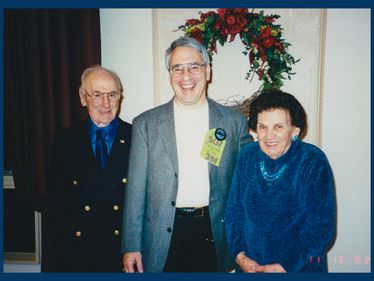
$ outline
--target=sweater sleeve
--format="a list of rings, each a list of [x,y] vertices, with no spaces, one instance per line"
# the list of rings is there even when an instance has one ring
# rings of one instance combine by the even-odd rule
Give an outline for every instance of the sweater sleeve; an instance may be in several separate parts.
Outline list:
[[[335,205],[334,182],[332,172],[329,164],[324,154],[320,152],[321,157],[317,157],[310,162],[310,166],[305,169],[306,176],[303,187],[304,191],[304,202],[302,202],[303,216],[301,219],[302,225],[300,229],[299,241],[295,244],[299,246],[293,251],[293,255],[284,258],[279,262],[287,272],[297,272],[308,263],[311,257],[318,257],[326,254],[327,249],[334,239],[335,231]]]
[[[238,253],[244,251],[244,235],[243,231],[244,225],[244,210],[240,199],[241,197],[241,181],[242,175],[243,157],[241,153],[238,159],[234,173],[232,183],[228,200],[225,212],[225,221],[227,241],[234,259],[235,259]]]

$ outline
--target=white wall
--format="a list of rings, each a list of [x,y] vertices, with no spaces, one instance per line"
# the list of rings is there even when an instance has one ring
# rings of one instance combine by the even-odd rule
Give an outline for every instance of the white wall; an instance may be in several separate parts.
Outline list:
[[[370,60],[370,10],[341,10],[328,10],[327,19],[323,98],[322,147],[328,157],[335,176],[338,211],[337,239],[334,246],[329,255],[330,271],[364,271],[369,272],[371,255],[370,248],[370,150]]]
[[[100,9],[101,33],[102,65],[117,72],[124,86],[124,100],[122,104],[120,115],[121,119],[131,123],[133,118],[140,113],[154,106],[153,89],[153,55],[152,48],[153,44],[152,25],[152,10],[148,9]]]
[[[336,242],[329,254],[329,270],[335,272],[370,272],[370,264],[366,261],[371,258],[370,247],[370,44],[370,10],[328,10],[324,73],[322,135],[322,148],[326,153],[334,172],[338,205],[338,232]],[[153,22],[151,10],[131,9],[112,10],[103,9],[100,11],[101,19],[102,55],[103,65],[113,69],[119,73],[125,87],[125,99],[120,117],[130,122],[134,116],[155,105],[154,96],[154,80],[153,66],[155,59],[153,47],[155,42]],[[277,14],[277,9],[271,11]]]

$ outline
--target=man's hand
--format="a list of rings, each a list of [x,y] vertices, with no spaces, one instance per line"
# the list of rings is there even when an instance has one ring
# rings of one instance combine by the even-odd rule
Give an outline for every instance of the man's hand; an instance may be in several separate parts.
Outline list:
[[[128,273],[132,273],[136,272],[143,273],[142,257],[140,252],[128,252],[130,253],[125,253],[123,256],[123,267],[124,265],[123,271]]]

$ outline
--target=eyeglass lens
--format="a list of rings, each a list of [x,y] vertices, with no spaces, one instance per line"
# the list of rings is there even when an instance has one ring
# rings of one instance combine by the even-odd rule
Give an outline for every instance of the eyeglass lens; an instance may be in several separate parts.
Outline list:
[[[171,73],[171,74],[175,76],[181,76],[185,68],[187,68],[190,74],[197,75],[201,73],[203,65],[204,66],[206,65],[204,64],[192,63],[188,63],[186,64],[178,64],[170,67]]]

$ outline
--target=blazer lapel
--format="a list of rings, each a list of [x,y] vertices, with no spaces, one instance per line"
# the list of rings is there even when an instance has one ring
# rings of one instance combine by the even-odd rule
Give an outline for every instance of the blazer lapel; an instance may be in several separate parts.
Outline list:
[[[211,99],[207,98],[209,109],[209,130],[214,128],[218,128],[221,126],[222,126],[223,119],[223,115],[221,113],[217,108],[215,104]]]
[[[178,174],[178,161],[177,156],[176,137],[175,133],[174,112],[174,108],[173,106],[174,102],[174,98],[166,104],[165,110],[160,117],[160,123],[157,128],[159,137],[162,142],[170,160],[174,168],[176,174]]]
[[[80,153],[84,155],[82,159],[86,158],[88,160],[84,163],[92,169],[96,169],[97,167],[97,162],[94,153],[92,149],[88,131],[88,119],[85,120],[85,121],[81,123],[77,130],[77,135],[76,133],[77,138],[79,141],[79,145],[77,148],[77,153]]]
[[[120,150],[122,145],[129,141],[129,140],[124,137],[123,134],[121,125],[121,121],[119,119],[119,123],[115,136],[111,149],[108,156],[106,165],[104,169],[109,166],[115,160],[121,155]],[[123,161],[126,161],[128,159],[123,159]]]
[[[219,128],[225,128],[226,126],[225,121],[223,115],[219,110],[214,102],[208,98],[209,112],[209,130]],[[209,174],[210,186],[210,198],[220,196],[218,192],[221,190],[217,187],[221,185],[221,184],[220,169],[219,169],[214,165],[210,163],[208,163]]]

